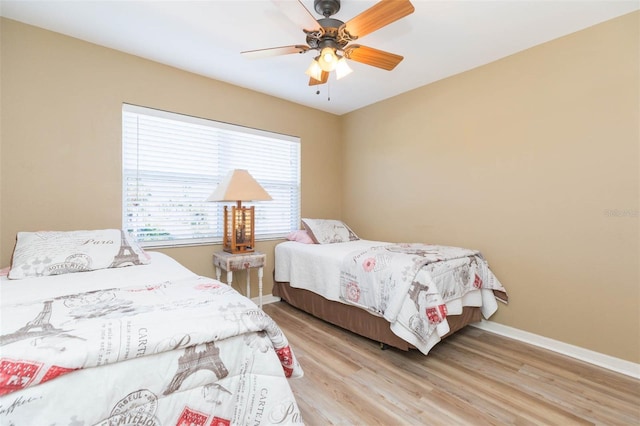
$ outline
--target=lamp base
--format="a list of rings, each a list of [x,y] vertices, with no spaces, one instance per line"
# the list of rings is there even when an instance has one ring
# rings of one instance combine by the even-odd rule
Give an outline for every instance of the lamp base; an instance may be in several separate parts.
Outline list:
[[[235,251],[230,247],[223,246],[223,251],[233,254],[238,254],[251,253],[255,251],[255,249],[253,248],[248,248],[238,249],[237,247]]]
[[[234,254],[250,253],[255,251],[254,220],[254,207],[243,207],[240,205],[238,206],[224,207],[224,228],[223,251]]]

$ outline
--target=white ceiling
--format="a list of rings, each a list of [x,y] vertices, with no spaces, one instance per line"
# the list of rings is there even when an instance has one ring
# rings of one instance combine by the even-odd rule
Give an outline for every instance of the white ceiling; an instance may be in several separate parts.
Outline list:
[[[163,1],[133,1],[111,0],[66,1],[0,0],[0,15],[12,19],[68,35],[253,90],[340,115],[455,74],[471,69],[545,42],[630,12],[640,9],[640,0],[413,0],[414,13],[358,40],[360,44],[402,55],[406,58],[391,72],[349,61],[354,73],[337,82],[332,74],[328,85],[310,87],[304,71],[314,56],[312,52],[252,60],[239,55],[241,51],[305,43],[305,34],[269,0]],[[341,11],[332,18],[346,21],[375,4],[375,0],[342,0]],[[320,19],[313,9],[313,0],[302,0],[307,9]]]

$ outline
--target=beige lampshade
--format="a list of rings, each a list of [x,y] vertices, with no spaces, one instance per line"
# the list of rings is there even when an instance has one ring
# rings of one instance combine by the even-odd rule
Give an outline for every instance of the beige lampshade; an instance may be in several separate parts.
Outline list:
[[[206,201],[266,201],[273,199],[250,174],[247,170],[237,169],[230,172],[207,199]]]

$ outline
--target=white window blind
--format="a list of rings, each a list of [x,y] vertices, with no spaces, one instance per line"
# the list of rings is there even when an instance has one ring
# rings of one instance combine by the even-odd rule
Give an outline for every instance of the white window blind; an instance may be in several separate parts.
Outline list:
[[[125,104],[122,111],[123,123],[123,228],[134,235],[143,246],[171,246],[218,243],[222,241],[223,223],[222,203],[204,201],[232,169],[246,169],[265,189],[274,200],[254,203],[244,202],[246,206],[255,205],[256,240],[280,238],[300,226],[300,147],[299,138],[183,115]]]

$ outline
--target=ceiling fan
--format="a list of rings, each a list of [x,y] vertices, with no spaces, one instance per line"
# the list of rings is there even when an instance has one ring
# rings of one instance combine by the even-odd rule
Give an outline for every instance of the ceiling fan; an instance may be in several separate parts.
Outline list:
[[[296,53],[305,53],[310,50],[317,50],[320,54],[314,58],[306,73],[310,77],[309,86],[327,83],[331,71],[335,70],[338,80],[352,71],[344,59],[351,60],[386,70],[392,70],[403,60],[402,56],[358,44],[348,44],[414,12],[414,8],[409,0],[382,0],[345,23],[330,17],[340,11],[340,0],[314,0],[314,10],[325,17],[316,20],[300,0],[272,0],[293,22],[302,27],[306,37],[306,45],[302,44],[247,51],[240,53],[248,58],[261,58]]]

